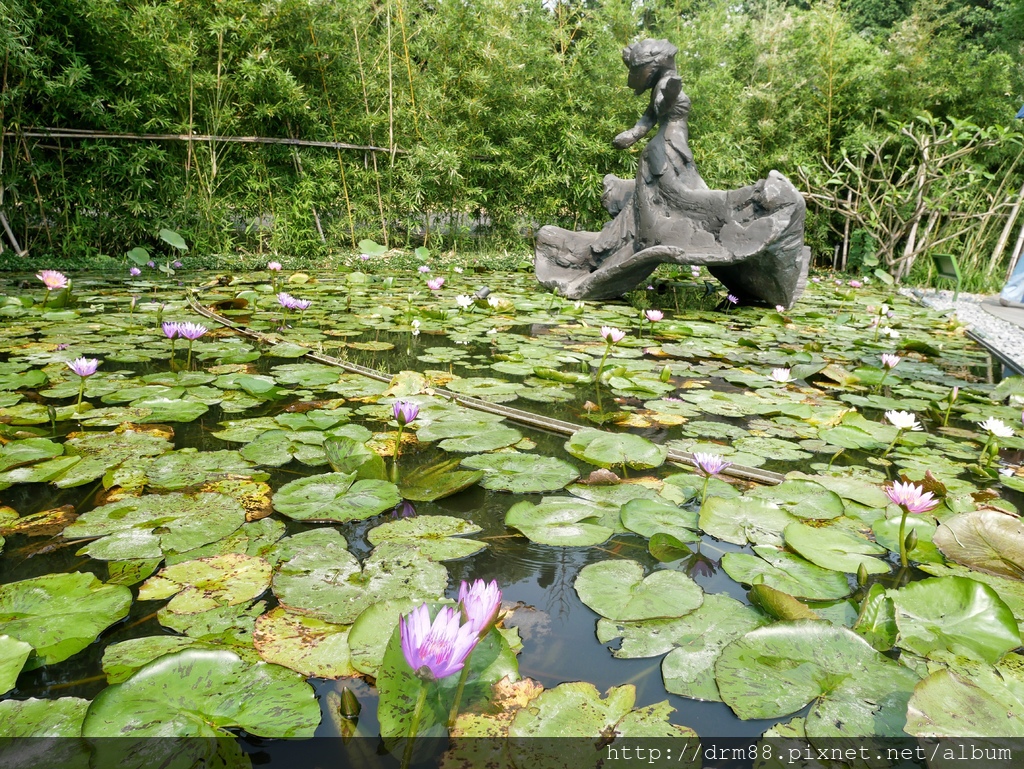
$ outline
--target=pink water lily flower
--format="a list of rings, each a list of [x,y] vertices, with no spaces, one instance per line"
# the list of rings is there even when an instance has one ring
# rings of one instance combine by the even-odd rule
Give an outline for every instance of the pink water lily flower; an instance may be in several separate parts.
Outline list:
[[[654,309],[649,309],[645,311],[645,316],[648,321],[652,323],[660,321],[664,318],[664,314],[662,311]]]
[[[884,368],[890,370],[896,367],[901,360],[900,356],[890,353],[883,353],[881,356],[881,361]]]
[[[931,492],[925,492],[922,486],[907,482],[903,483],[896,481],[891,485],[883,488],[888,497],[894,504],[898,505],[908,512],[917,514],[929,511],[940,503]]]
[[[436,277],[438,278],[431,279],[427,281],[427,285],[429,289],[433,291],[437,291],[441,289],[445,282],[445,279],[442,277]]]
[[[425,603],[399,619],[401,646],[405,660],[416,675],[426,681],[436,681],[461,671],[467,658],[475,646],[479,637],[470,624],[460,624],[461,616],[452,606],[442,607],[431,624],[428,605]]]
[[[271,261],[267,263],[266,269],[269,271],[278,272],[282,270],[282,263],[275,261]]]
[[[618,328],[607,326],[601,326],[601,335],[608,344],[616,344],[624,339],[626,335],[626,332]]]
[[[43,282],[46,288],[51,291],[65,288],[68,283],[68,278],[61,272],[53,270],[43,270],[35,276]]]

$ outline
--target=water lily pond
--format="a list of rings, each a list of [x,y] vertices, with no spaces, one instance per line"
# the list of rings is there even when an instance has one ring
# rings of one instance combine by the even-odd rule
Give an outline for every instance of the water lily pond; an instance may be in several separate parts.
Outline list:
[[[610,744],[633,737],[791,737],[814,745],[838,737],[1024,737],[1024,530],[1016,513],[1024,486],[1019,377],[1006,377],[956,321],[914,305],[885,286],[857,287],[822,278],[793,309],[734,306],[706,294],[703,281],[661,282],[623,302],[571,302],[540,291],[531,275],[460,272],[292,274],[287,271],[240,275],[73,277],[72,287],[48,290],[32,276],[5,277],[0,288],[0,737],[109,736],[372,737],[408,761],[407,736],[582,736]],[[496,581],[503,599],[496,625],[486,624],[462,671],[433,680],[412,670],[398,624],[420,606],[439,618],[473,580]],[[225,766],[249,766],[246,754],[213,742]],[[88,766],[88,752],[68,756],[68,764]]]

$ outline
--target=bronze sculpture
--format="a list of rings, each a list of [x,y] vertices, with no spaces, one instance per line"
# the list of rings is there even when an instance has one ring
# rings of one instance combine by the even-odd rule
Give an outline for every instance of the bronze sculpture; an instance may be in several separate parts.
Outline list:
[[[629,69],[628,85],[639,95],[651,90],[649,106],[636,124],[613,139],[615,148],[628,148],[657,125],[659,130],[643,150],[635,180],[624,180],[610,174],[604,178],[603,206],[615,217],[598,232],[575,232],[552,226],[541,227],[536,236],[535,269],[539,282],[571,298],[603,299],[618,296],[642,283],[661,262],[705,265],[740,301],[760,301],[789,308],[804,291],[811,252],[803,245],[804,200],[794,186],[775,170],[754,185],[731,191],[710,190],[698,173],[688,143],[689,101],[675,66],[676,47],[666,40],[647,39],[625,47],[622,58]]]

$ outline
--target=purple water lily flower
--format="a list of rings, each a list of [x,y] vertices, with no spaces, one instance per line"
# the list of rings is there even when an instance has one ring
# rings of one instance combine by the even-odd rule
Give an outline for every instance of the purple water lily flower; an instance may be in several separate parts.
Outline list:
[[[402,650],[406,661],[417,676],[426,681],[436,681],[461,671],[467,658],[477,643],[478,635],[469,624],[461,625],[459,614],[450,606],[442,607],[431,625],[428,605],[424,603],[406,616],[400,617],[399,624]]]
[[[397,422],[403,427],[416,419],[419,412],[419,408],[417,404],[411,402],[398,400],[393,403],[393,415]]]
[[[180,269],[183,267],[183,263],[179,260],[175,260],[172,264],[173,269]]]
[[[460,586],[458,597],[466,621],[480,637],[485,634],[495,622],[501,604],[502,594],[497,582],[493,580],[488,583],[478,579],[471,584],[463,581]]]
[[[147,262],[147,267],[154,269],[156,268],[156,265],[154,261],[151,260]]]
[[[200,324],[189,322],[178,323],[178,334],[183,337],[191,341],[198,339],[207,333],[209,329]]]
[[[293,298],[292,301],[291,307],[298,310],[303,311],[307,309],[312,305],[312,301],[303,299]]]
[[[285,292],[279,292],[276,296],[279,304],[286,309],[294,309],[295,298]]]
[[[724,460],[720,455],[704,452],[694,452],[692,462],[700,473],[708,477],[719,474],[733,463]]]
[[[738,297],[730,293],[727,296],[727,301],[732,305],[737,305],[739,301]]]
[[[180,334],[180,323],[169,321],[162,322],[162,330],[167,338],[173,340]]]
[[[129,274],[132,278],[141,275],[141,270],[137,267],[134,266],[129,269]]]
[[[74,373],[83,378],[91,376],[97,371],[99,364],[99,360],[82,357],[66,363],[67,365]]]

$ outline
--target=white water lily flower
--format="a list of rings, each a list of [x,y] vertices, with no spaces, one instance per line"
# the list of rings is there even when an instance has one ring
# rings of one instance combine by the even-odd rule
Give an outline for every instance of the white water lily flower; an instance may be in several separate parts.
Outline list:
[[[780,383],[787,383],[793,381],[791,374],[791,369],[787,368],[774,368],[767,377],[771,380]]]
[[[905,411],[900,411],[890,410],[885,412],[885,418],[894,426],[902,430],[921,431],[923,428],[915,414]]]
[[[1014,436],[1014,430],[998,418],[990,417],[979,424],[980,427],[996,437],[1005,438]]]

